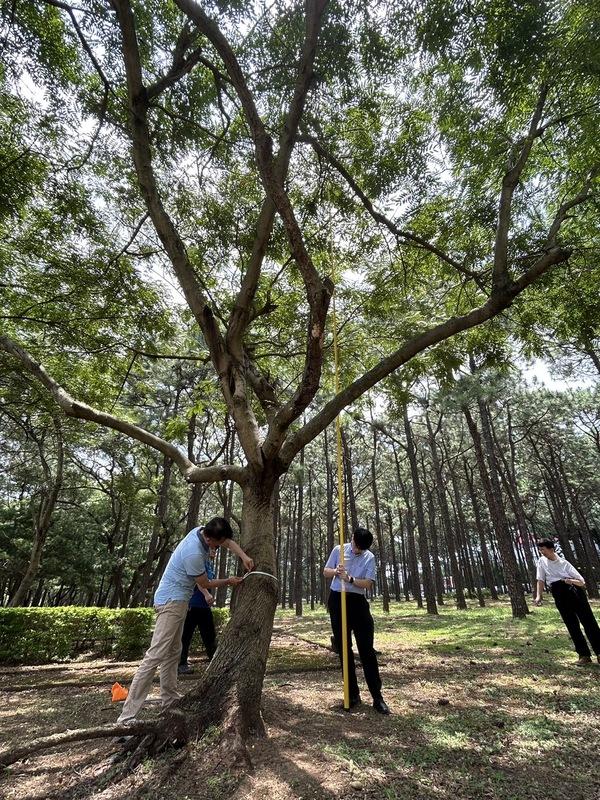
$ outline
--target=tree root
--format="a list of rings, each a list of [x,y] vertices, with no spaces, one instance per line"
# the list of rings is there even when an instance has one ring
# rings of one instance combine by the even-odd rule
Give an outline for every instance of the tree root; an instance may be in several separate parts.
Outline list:
[[[64,744],[87,740],[120,736],[136,736],[140,734],[145,735],[157,730],[157,722],[140,722],[133,725],[108,725],[91,728],[71,730],[42,737],[23,746],[7,750],[0,753],[0,770],[39,752]]]

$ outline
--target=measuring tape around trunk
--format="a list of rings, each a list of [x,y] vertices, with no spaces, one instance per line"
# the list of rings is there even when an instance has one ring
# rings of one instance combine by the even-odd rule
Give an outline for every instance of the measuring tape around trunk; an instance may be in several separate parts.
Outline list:
[[[253,570],[248,572],[242,577],[242,580],[244,580],[248,577],[252,575],[260,575],[269,577],[278,582],[278,578],[272,574],[257,570]]]

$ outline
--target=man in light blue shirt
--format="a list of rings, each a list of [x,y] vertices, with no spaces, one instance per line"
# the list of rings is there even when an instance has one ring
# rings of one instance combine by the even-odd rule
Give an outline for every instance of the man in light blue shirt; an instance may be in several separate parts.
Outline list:
[[[373,535],[366,529],[357,527],[350,544],[344,544],[344,565],[340,564],[340,545],[336,546],[331,553],[323,571],[326,578],[333,578],[328,603],[335,646],[342,660],[341,591],[346,592],[346,606],[348,641],[348,663],[350,698],[350,708],[358,705],[361,701],[357,682],[351,635],[353,632],[355,638],[367,684],[373,699],[373,706],[376,711],[388,715],[390,711],[381,694],[381,682],[377,660],[374,648],[374,624],[366,597],[366,590],[373,587],[376,576],[375,558],[369,549],[373,541]]]
[[[239,556],[247,570],[253,569],[254,563],[232,538],[233,534],[228,521],[220,517],[214,517],[201,529],[195,528],[178,544],[167,565],[154,596],[154,605],[157,616],[152,641],[134,677],[118,723],[126,723],[134,721],[149,692],[156,669],[160,666],[160,690],[163,709],[182,697],[177,690],[177,668],[182,645],[182,631],[192,593],[196,585],[205,589],[224,585],[235,586],[243,580],[237,577],[208,579],[205,567],[205,554],[202,537],[209,547],[224,546]]]

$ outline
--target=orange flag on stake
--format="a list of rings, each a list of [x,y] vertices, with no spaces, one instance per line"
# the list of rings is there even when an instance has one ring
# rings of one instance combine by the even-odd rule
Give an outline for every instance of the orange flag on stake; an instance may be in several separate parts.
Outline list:
[[[116,702],[123,701],[127,698],[128,694],[128,690],[119,683],[115,682],[111,688],[112,696],[112,702]]]

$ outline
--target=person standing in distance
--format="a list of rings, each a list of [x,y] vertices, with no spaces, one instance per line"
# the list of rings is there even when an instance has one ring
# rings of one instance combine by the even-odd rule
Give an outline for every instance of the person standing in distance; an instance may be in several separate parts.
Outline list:
[[[375,559],[370,550],[374,537],[366,528],[356,528],[351,543],[344,544],[344,565],[340,565],[340,545],[336,546],[332,551],[322,572],[326,578],[333,578],[328,603],[334,642],[342,663],[342,654],[341,592],[346,591],[347,630],[348,634],[348,661],[350,709],[361,703],[352,648],[351,634],[354,634],[366,682],[373,700],[373,707],[377,712],[388,715],[390,711],[382,696],[381,690],[382,686],[376,654],[374,650],[374,623],[366,596],[366,590],[372,588],[376,576]]]
[[[549,584],[557,608],[569,633],[579,657],[578,664],[582,666],[591,663],[591,651],[580,627],[580,622],[600,664],[600,629],[588,601],[585,591],[585,580],[571,563],[556,554],[554,541],[548,537],[537,541],[540,557],[537,567],[537,595],[535,604],[541,607],[545,581]]]
[[[134,722],[150,690],[156,669],[160,666],[160,690],[162,707],[167,708],[182,697],[177,690],[177,668],[182,645],[182,631],[192,593],[196,585],[201,589],[207,589],[223,585],[236,586],[243,578],[235,577],[209,580],[206,573],[204,543],[200,536],[200,529],[195,528],[178,544],[170,558],[154,596],[154,606],[156,613],[156,622],[151,644],[135,674],[121,713],[117,721],[120,725]],[[231,528],[228,521],[220,517],[214,517],[202,529],[207,542],[215,542],[228,548],[240,558],[246,570],[252,570],[254,566],[253,560],[233,541]]]

